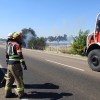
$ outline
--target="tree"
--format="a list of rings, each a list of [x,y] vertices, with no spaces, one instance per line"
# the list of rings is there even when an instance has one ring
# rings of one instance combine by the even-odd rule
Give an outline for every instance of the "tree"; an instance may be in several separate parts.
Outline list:
[[[49,36],[48,39],[50,42],[53,41],[54,41],[54,37],[53,36]]]
[[[77,54],[85,56],[83,55],[85,55],[83,49],[84,51],[85,46],[86,48],[86,43],[87,35],[89,34],[89,30],[86,30],[84,33],[81,29],[78,34],[78,36],[73,37],[73,41],[74,40],[72,45],[71,43],[71,53],[73,54]]]
[[[68,41],[67,40],[67,36],[68,35],[64,34],[64,40]]]
[[[67,39],[67,35],[65,33],[64,36],[58,36],[52,37],[54,36],[50,36],[47,38],[44,39],[47,40],[51,42],[54,41],[66,41]]]
[[[46,45],[46,42],[44,38],[42,36],[39,40],[39,48],[40,50],[44,50]]]
[[[31,48],[35,49],[44,50],[46,45],[46,42],[44,38],[43,37],[39,38],[38,37],[36,38],[31,38],[31,39],[28,43],[28,47]]]
[[[27,46],[27,44],[30,39],[30,38],[35,37],[36,37],[35,31],[31,28],[26,29],[28,28],[24,28],[20,31],[22,31],[23,38],[22,42],[23,40],[23,45],[26,46]]]
[[[24,28],[21,30],[24,37],[25,39],[27,35],[29,32],[35,37],[36,37],[35,31],[31,28],[26,29],[28,28]]]

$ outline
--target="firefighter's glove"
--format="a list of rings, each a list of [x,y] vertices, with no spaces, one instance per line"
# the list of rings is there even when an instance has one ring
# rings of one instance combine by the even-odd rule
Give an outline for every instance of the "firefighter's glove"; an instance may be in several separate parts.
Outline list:
[[[27,70],[27,66],[25,64],[24,69],[25,70]]]

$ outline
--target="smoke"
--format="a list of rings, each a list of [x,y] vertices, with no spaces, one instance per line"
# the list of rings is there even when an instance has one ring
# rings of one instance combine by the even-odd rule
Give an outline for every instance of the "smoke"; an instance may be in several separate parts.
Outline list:
[[[71,19],[71,20],[66,19],[62,19],[58,24],[56,23],[52,28],[52,35],[58,36],[64,34],[68,35],[66,36],[72,36],[70,35],[77,36],[80,29],[83,31],[87,30],[87,26],[85,25],[87,25],[86,18],[85,16],[79,16],[79,17]]]
[[[28,47],[28,43],[30,39],[34,37],[31,33],[32,32],[28,32],[26,35],[26,39],[24,39],[24,40],[26,44],[26,49]]]

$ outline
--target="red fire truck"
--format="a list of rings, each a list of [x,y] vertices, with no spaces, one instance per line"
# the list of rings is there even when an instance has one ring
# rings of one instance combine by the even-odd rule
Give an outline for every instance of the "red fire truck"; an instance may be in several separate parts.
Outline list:
[[[85,51],[86,55],[88,58],[88,63],[90,68],[94,71],[100,72],[100,14],[97,15],[95,26],[94,31],[94,32],[88,35],[87,38],[86,42],[87,42],[86,48]]]

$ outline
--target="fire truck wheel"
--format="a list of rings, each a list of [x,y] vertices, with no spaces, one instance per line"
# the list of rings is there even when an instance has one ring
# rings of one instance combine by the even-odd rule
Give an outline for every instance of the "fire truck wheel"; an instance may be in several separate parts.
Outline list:
[[[100,72],[100,50],[98,49],[97,49],[90,51],[90,53],[88,55],[88,63],[90,68],[94,71]]]

